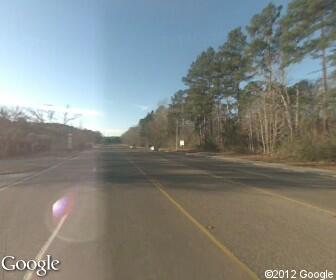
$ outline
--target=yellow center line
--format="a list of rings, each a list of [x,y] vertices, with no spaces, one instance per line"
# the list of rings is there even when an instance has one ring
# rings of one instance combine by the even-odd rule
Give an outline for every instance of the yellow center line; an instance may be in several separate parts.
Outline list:
[[[152,177],[148,175],[145,171],[136,165],[136,163],[129,159],[128,160],[140,173],[146,177],[148,181],[152,183],[174,206],[192,223],[206,236],[209,241],[214,245],[232,262],[245,273],[246,273],[249,278],[255,280],[259,280],[259,277],[244,263],[239,259],[222,243],[212,234],[198,221],[179,203],[166,191],[164,186],[158,181]]]

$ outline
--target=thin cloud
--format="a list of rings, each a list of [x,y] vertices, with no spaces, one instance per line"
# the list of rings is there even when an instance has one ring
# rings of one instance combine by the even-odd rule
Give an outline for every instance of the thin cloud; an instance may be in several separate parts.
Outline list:
[[[142,111],[148,111],[149,107],[145,105],[137,104],[135,104],[136,107]]]

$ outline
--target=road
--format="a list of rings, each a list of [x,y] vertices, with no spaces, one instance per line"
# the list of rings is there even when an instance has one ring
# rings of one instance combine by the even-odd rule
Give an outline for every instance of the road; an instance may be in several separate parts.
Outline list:
[[[221,279],[265,279],[264,273],[266,269],[305,270],[315,272],[328,270],[336,274],[336,179],[328,176],[257,166],[236,162],[230,162],[175,153],[151,152],[140,149],[132,150],[116,145],[85,152],[52,165],[48,168],[0,187],[0,256],[11,255],[24,260],[43,260],[47,254],[61,261],[59,272],[52,271],[43,279],[126,279],[168,279],[194,280]],[[7,272],[1,269],[0,279],[42,279],[26,271]]]

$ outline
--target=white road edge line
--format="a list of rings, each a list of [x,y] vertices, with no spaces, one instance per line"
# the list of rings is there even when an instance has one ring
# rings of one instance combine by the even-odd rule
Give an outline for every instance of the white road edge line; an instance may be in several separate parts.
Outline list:
[[[36,262],[41,261],[43,257],[46,252],[49,248],[52,243],[57,236],[62,227],[66,220],[68,216],[69,215],[64,215],[53,232],[49,238],[40,250],[35,259]],[[27,271],[24,276],[23,280],[28,280],[32,279],[33,273],[35,272],[31,271]]]

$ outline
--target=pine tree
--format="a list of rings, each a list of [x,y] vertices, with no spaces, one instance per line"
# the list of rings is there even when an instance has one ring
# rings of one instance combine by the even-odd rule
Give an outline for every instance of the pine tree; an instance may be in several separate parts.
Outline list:
[[[323,99],[323,125],[324,131],[327,131],[327,112],[326,108],[327,94],[329,89],[328,80],[328,65],[330,58],[330,53],[332,45],[335,43],[336,35],[336,0],[294,0],[289,3],[287,15],[282,20],[282,29],[281,42],[287,55],[287,64],[299,62],[309,53],[314,58],[321,59],[322,71]]]
[[[206,51],[202,52],[192,64],[188,72],[187,76],[183,78],[184,83],[188,86],[187,108],[191,118],[199,131],[201,145],[206,144],[210,141],[210,137],[212,134],[212,129],[210,117],[213,110],[216,90],[214,82],[215,80],[215,70],[214,72],[216,54],[213,48],[208,48]]]
[[[240,27],[233,30],[228,34],[228,38],[226,42],[221,46],[219,48],[217,55],[217,60],[219,65],[218,70],[219,83],[221,87],[220,93],[221,97],[229,97],[233,98],[236,102],[237,106],[237,115],[239,116],[240,86],[241,82],[248,79],[249,60],[246,54],[247,44],[247,39],[246,35],[242,31]]]
[[[274,4],[270,4],[262,10],[260,14],[255,15],[250,22],[250,26],[247,26],[247,30],[251,38],[251,42],[249,48],[249,55],[253,64],[253,74],[265,77],[270,87],[274,79],[273,66],[279,62],[280,53],[279,52],[279,27],[278,25],[282,8],[282,6],[275,6]]]

